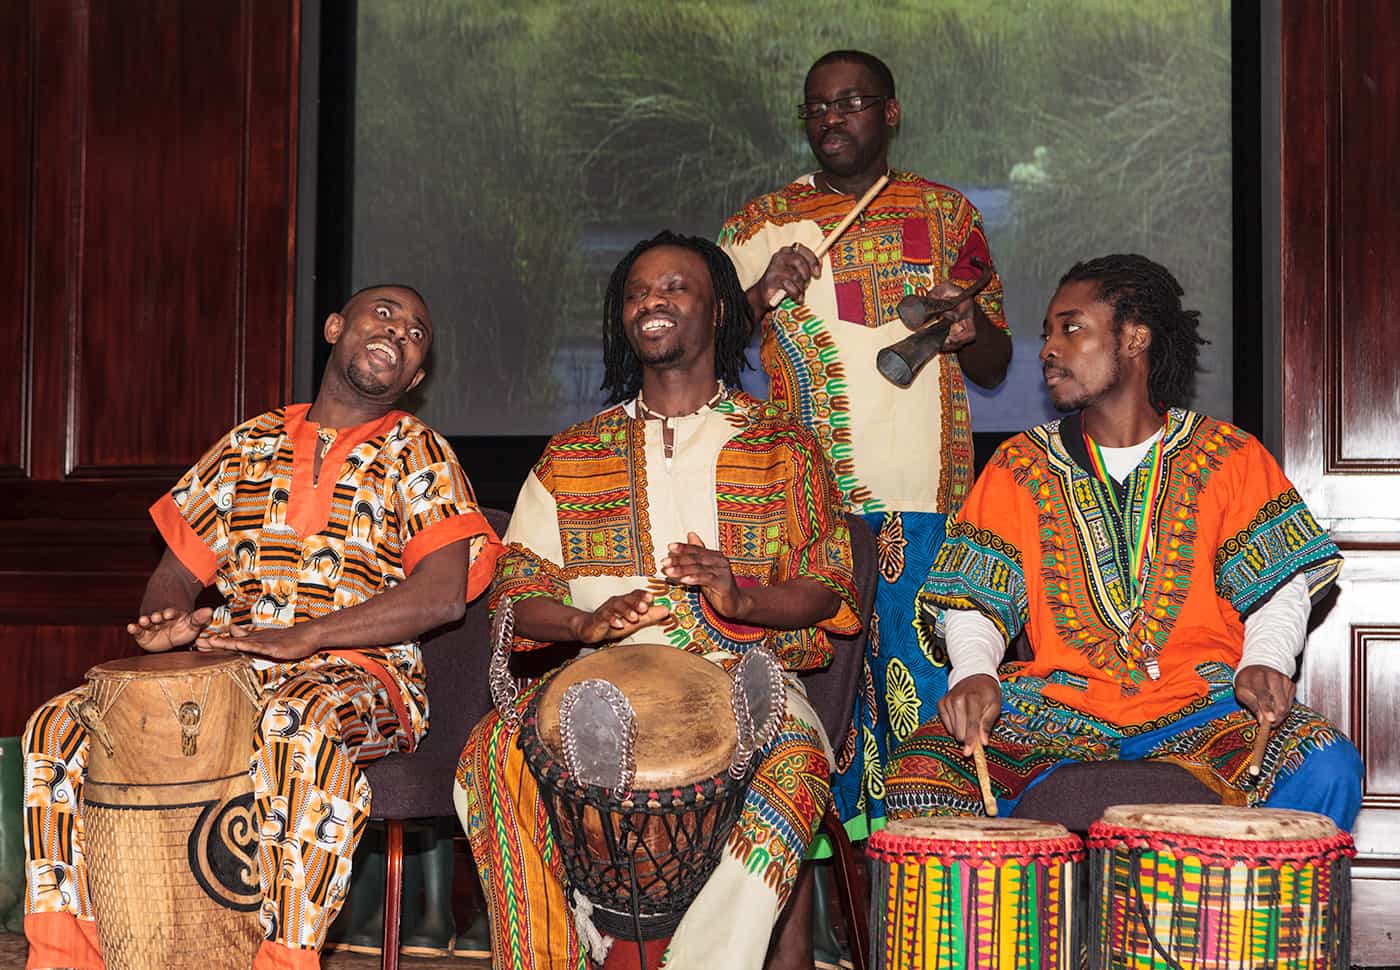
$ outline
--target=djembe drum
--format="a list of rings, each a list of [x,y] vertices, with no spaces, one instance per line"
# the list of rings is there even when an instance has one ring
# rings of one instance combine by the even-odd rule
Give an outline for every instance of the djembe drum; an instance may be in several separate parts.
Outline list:
[[[786,709],[781,669],[768,651],[756,648],[731,673],[699,656],[667,645],[631,645],[608,647],[562,667],[529,701],[520,724],[520,747],[537,784],[560,850],[571,902],[575,891],[588,899],[593,925],[607,935],[639,941],[669,937],[719,862],[729,831],[741,811],[752,769],[751,757],[776,731]]]
[[[1110,807],[1089,832],[1091,929],[1088,967],[1141,970],[1187,968],[1233,969],[1262,967],[1325,970],[1349,967],[1350,857],[1355,854],[1352,839],[1325,816],[1305,812],[1206,805],[1128,805]]]
[[[953,817],[921,817],[897,820],[870,837],[866,852],[871,864],[871,955],[876,970],[1032,970],[1077,966],[1079,935],[1074,890],[1084,855],[1084,842],[1060,825],[1035,820]]]
[[[247,969],[262,938],[256,915],[260,900],[252,787],[249,772],[254,731],[260,711],[260,689],[248,658],[224,653],[173,652],[119,659],[88,670],[85,694],[74,712],[90,732],[90,758],[84,792],[85,854],[103,961],[110,970]]]

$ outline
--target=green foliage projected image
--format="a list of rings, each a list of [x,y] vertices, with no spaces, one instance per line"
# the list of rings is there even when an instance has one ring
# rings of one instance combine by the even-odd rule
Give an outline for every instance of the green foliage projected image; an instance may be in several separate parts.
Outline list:
[[[1142,251],[1179,276],[1210,340],[1195,404],[1218,417],[1230,417],[1231,251],[1230,26],[1228,0],[982,0],[890,0],[819,9],[808,3],[549,2],[477,3],[466,0],[359,0],[357,24],[353,239],[353,283],[399,278],[423,289],[438,323],[434,367],[417,411],[449,434],[547,434],[599,409],[601,296],[612,266],[636,241],[665,227],[714,238],[723,220],[747,201],[816,168],[795,112],[807,67],[828,49],[853,47],[876,53],[892,67],[904,112],[891,163],[963,190],[980,208],[1003,282],[1016,353],[1007,383],[995,393],[970,395],[978,430],[1016,430],[1048,416],[1035,359],[1043,311],[1059,277],[1073,261],[1115,251]],[[765,392],[761,374],[745,373],[750,391]]]

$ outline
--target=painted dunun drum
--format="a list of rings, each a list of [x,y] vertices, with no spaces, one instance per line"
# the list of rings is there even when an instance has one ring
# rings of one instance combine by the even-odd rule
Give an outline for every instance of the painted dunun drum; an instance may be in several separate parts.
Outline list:
[[[1156,968],[1211,968],[1217,970],[1264,967],[1286,970],[1349,968],[1350,859],[1355,853],[1353,841],[1326,817],[1306,812],[1205,805],[1127,805],[1111,807],[1090,829],[1090,940],[1088,966],[1100,970],[1152,970]]]
[[[1030,820],[947,817],[900,819],[870,837],[866,853],[871,862],[871,956],[876,970],[1032,970],[1078,966],[1079,934],[1076,928],[1075,886],[1084,860],[1084,842],[1060,825]]]
[[[108,970],[247,970],[263,937],[256,915],[261,899],[257,866],[257,835],[249,770],[256,720],[260,714],[260,687],[246,656],[184,651],[124,658],[88,670],[86,693],[75,712],[91,733],[91,752],[84,794],[87,863],[100,943]]]

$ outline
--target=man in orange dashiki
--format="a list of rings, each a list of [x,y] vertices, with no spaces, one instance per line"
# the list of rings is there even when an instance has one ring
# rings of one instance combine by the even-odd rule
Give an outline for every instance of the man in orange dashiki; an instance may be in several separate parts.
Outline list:
[[[426,304],[409,286],[379,286],[360,291],[324,324],[332,350],[315,403],[283,407],[246,421],[217,442],[150,511],[168,547],[147,586],[138,619],[127,628],[144,651],[228,648],[251,655],[263,688],[263,711],[255,736],[252,764],[263,941],[253,967],[299,970],[319,967],[319,948],[348,891],[352,855],[369,816],[370,788],[360,766],[396,751],[412,751],[428,728],[429,714],[417,637],[462,615],[467,601],[486,589],[500,548],[447,441],[393,403],[420,381],[433,330]],[[71,712],[76,690],[53,699],[32,716],[24,734],[27,879],[25,931],[30,943],[28,968],[102,968],[83,854],[81,805],[90,734]],[[221,606],[195,609],[196,596],[212,582],[225,597]]]
[[[958,513],[920,596],[927,605],[943,612],[953,683],[933,718],[897,747],[887,778],[887,803],[893,816],[981,812],[971,744],[983,743],[1000,812],[1009,814],[1026,791],[1065,764],[1118,759],[1168,761],[1184,767],[1229,804],[1310,810],[1328,815],[1343,829],[1351,828],[1361,803],[1361,762],[1356,748],[1320,715],[1295,701],[1293,675],[1312,605],[1332,587],[1341,566],[1341,554],[1268,452],[1252,437],[1232,425],[1186,409],[1199,360],[1198,313],[1181,308],[1181,287],[1167,270],[1142,256],[1108,256],[1074,266],[1063,278],[1044,320],[1043,370],[1053,403],[1070,416],[1020,434],[1001,445]],[[997,667],[1009,641],[1025,629],[1034,659]],[[1248,770],[1257,731],[1270,731],[1259,775]]]

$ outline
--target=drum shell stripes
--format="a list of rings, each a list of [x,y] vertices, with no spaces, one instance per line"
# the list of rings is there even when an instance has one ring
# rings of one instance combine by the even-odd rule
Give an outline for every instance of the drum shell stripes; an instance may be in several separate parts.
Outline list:
[[[259,686],[246,657],[183,652],[122,659],[92,668],[78,714],[92,735],[84,811],[91,893],[104,960],[109,970],[192,969],[247,967],[263,937],[256,914],[261,899],[257,866],[257,831],[249,766],[259,709]]]
[[[1083,923],[1075,894],[1084,856],[1083,841],[1059,825],[1028,820],[941,817],[898,820],[871,836],[867,850],[871,868],[871,963],[878,970],[1028,970],[1077,966]]]
[[[1350,965],[1350,860],[1355,852],[1352,840],[1326,817],[1305,812],[1222,806],[1139,805],[1111,807],[1089,832],[1091,931],[1088,965],[1092,970],[1142,970],[1276,968],[1283,970],[1346,970]]]

